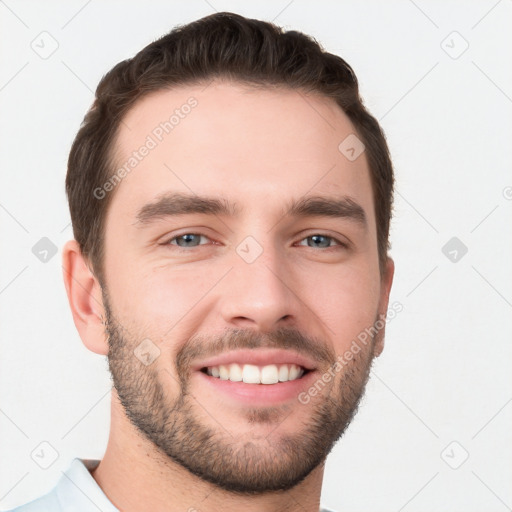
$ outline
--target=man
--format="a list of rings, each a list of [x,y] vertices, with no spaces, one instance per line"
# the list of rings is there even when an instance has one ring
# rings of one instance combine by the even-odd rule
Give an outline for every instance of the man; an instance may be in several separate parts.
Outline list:
[[[388,243],[394,176],[385,138],[378,124],[362,105],[354,72],[342,58],[324,52],[314,40],[298,32],[285,32],[271,24],[230,13],[219,13],[178,28],[114,67],[102,80],[70,152],[66,185],[75,237],[63,249],[64,280],[74,321],[86,348],[107,356],[113,381],[111,428],[107,449],[102,461],[75,459],[52,492],[16,510],[188,511],[319,511],[324,461],[349,424],[364,392],[373,359],[383,351],[385,318],[394,270]]]

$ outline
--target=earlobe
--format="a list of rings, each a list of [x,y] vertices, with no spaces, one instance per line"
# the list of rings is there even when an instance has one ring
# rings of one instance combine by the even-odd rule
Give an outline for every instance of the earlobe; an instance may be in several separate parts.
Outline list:
[[[386,268],[381,280],[381,291],[379,308],[378,333],[376,336],[374,347],[374,356],[377,357],[381,354],[384,348],[385,338],[385,328],[387,311],[389,303],[389,298],[394,276],[394,261],[389,256],[387,259]]]
[[[62,255],[63,278],[73,318],[75,325],[84,344],[91,351],[103,355],[108,354],[108,343],[104,325],[104,309],[102,299],[101,287],[96,277],[91,271],[81,252],[78,242],[71,240],[64,245]]]
[[[374,357],[379,357],[384,349],[385,340],[385,336],[386,316],[379,313],[378,319],[376,322],[375,327],[377,328],[377,332],[374,339],[373,353]]]

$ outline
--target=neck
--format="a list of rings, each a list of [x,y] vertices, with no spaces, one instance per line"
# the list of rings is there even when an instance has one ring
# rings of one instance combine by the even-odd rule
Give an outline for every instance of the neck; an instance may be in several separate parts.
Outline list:
[[[112,419],[109,439],[105,455],[96,469],[92,472],[92,476],[112,503],[122,512],[133,512],[141,510],[151,510],[155,512],[211,512],[221,510],[227,512],[243,510],[247,512],[282,512],[300,509],[305,512],[318,512],[320,507],[320,497],[323,474],[323,464],[316,468],[300,483],[290,490],[247,496],[228,492],[200,479],[162,453],[149,441],[141,435],[129,421],[117,398],[117,394],[113,390],[112,397]]]

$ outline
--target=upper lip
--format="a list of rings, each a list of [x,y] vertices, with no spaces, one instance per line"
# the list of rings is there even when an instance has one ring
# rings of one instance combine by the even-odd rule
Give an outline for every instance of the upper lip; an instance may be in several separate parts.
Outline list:
[[[242,365],[249,364],[260,366],[264,366],[274,364],[294,364],[302,367],[308,370],[315,370],[315,363],[310,359],[294,351],[279,349],[240,349],[221,354],[217,356],[199,361],[192,366],[192,370],[200,370],[204,368],[209,367],[238,363]]]

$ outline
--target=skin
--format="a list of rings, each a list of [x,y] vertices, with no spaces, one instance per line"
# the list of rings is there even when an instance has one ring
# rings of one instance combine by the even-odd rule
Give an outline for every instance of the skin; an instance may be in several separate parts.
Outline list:
[[[224,337],[227,332],[246,332],[253,341],[270,342],[272,333],[298,332],[311,344],[308,355],[324,353],[334,357],[344,353],[358,335],[386,314],[395,266],[389,257],[383,277],[379,272],[375,214],[369,170],[365,154],[350,162],[337,147],[354,129],[348,118],[331,100],[290,90],[251,90],[232,83],[216,81],[207,86],[192,85],[154,93],[138,102],[126,115],[117,140],[116,157],[121,166],[157,125],[193,96],[199,103],[116,187],[107,215],[104,265],[106,280],[103,290],[75,241],[68,241],[63,250],[64,279],[74,322],[86,347],[101,355],[109,354],[109,338],[118,342],[116,353],[110,352],[111,367],[128,389],[135,390],[133,376],[138,375],[139,396],[146,396],[155,381],[166,391],[166,406],[176,405],[181,392],[180,377],[186,378],[189,412],[199,425],[214,432],[220,455],[227,437],[236,450],[233,465],[241,461],[242,447],[251,440],[246,456],[272,470],[292,461],[281,442],[311,431],[313,418],[323,407],[330,412],[349,401],[355,409],[373,358],[381,354],[384,344],[384,329],[306,405],[294,400],[268,410],[220,397],[203,386],[195,374],[178,372],[176,364],[179,354],[188,353],[194,341],[204,349],[209,342],[237,339]],[[258,511],[297,510],[318,512],[325,456],[297,483],[286,490],[247,494],[230,492],[199,477],[169,457],[132,424],[117,392],[113,387],[110,436],[105,456],[92,475],[112,502],[122,511],[235,510]],[[221,197],[240,204],[244,211],[236,217],[195,214],[161,220],[141,228],[135,218],[139,209],[165,191]],[[313,194],[317,196],[348,196],[363,207],[368,221],[367,229],[346,218],[283,218],[282,207],[290,200]],[[160,356],[147,368],[133,356],[133,349],[147,337],[160,348]],[[235,248],[249,235],[262,247],[263,253],[250,265],[240,257]],[[201,244],[178,251],[178,245],[163,244],[173,237],[190,233],[202,233]],[[339,424],[326,427],[334,443],[351,419],[334,417]],[[308,237],[317,234],[333,237],[330,249],[308,244]],[[328,359],[319,359],[319,377],[328,369]],[[358,397],[345,394],[351,377]],[[348,244],[348,248],[336,244],[336,239]]]

